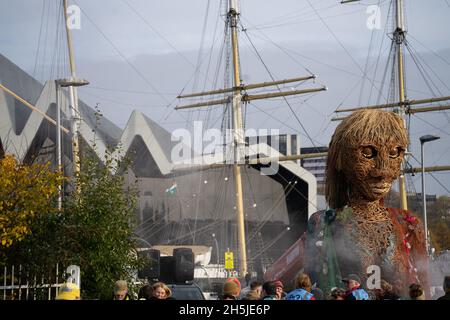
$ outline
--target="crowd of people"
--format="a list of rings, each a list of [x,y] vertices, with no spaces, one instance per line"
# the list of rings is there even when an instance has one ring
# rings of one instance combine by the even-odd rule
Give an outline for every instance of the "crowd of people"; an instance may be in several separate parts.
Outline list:
[[[165,283],[161,282],[156,282],[152,284],[146,284],[140,288],[138,295],[138,300],[168,300],[173,299],[171,290]],[[127,283],[122,280],[116,282],[114,290],[114,300],[130,300],[132,299],[129,294]]]
[[[313,285],[309,276],[304,273],[300,273],[295,280],[295,289],[287,293],[281,280],[277,280],[264,282],[264,283],[246,278],[247,286],[241,289],[241,284],[238,278],[228,278],[223,286],[221,299],[224,300],[426,300],[425,289],[419,284],[411,284],[409,287],[409,296],[401,296],[399,288],[382,279],[379,288],[368,292],[363,286],[359,277],[352,273],[342,280],[343,286],[332,288],[330,292],[326,293]],[[156,282],[152,284],[146,284],[140,288],[138,295],[138,300],[160,300],[173,299],[171,290],[167,285],[162,282]],[[64,283],[60,289],[56,300],[80,300],[80,290],[75,283]],[[127,282],[123,280],[119,280],[115,283],[112,300],[134,300],[130,294]],[[443,287],[444,295],[440,297],[433,297],[433,299],[442,300],[450,300],[450,276],[445,277]]]
[[[289,292],[285,292],[283,283],[279,280],[263,282],[253,281],[241,290],[239,281],[235,278],[230,278],[224,283],[222,300],[426,300],[425,289],[419,284],[412,284],[408,287],[410,293],[406,296],[402,296],[398,287],[384,280],[380,281],[379,288],[372,290],[365,290],[360,279],[357,275],[351,274],[342,280],[342,287],[338,287],[332,288],[330,292],[326,293],[313,285],[309,276],[304,273],[300,273],[295,280],[295,289]],[[433,299],[442,300],[450,300],[450,276],[445,277],[443,287],[445,294],[440,297],[433,297]]]
[[[171,289],[167,285],[162,282],[156,282],[152,284],[146,284],[140,288],[138,295],[138,300],[160,300],[173,299]],[[63,283],[59,289],[59,293],[56,297],[56,300],[81,300],[80,289],[76,284],[72,283]],[[112,300],[134,300],[129,290],[127,282],[123,280],[118,280],[115,284],[113,289]]]

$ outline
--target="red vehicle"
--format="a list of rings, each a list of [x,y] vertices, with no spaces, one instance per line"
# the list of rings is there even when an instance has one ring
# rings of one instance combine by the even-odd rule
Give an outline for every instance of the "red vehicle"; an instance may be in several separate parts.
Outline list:
[[[274,262],[270,268],[268,268],[264,275],[264,280],[267,281],[277,280],[281,280],[285,286],[285,288],[293,288],[293,283],[295,278],[304,266],[304,258],[305,234],[290,247],[287,250],[278,260]]]

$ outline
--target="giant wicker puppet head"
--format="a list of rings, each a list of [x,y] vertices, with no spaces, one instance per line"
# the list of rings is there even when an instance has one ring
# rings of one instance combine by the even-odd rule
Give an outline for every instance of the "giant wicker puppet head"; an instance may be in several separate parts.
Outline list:
[[[407,134],[402,120],[396,113],[376,110],[364,109],[355,112],[341,122],[336,129],[329,146],[326,176],[326,197],[330,208],[340,208],[346,205],[350,200],[355,199],[370,202],[382,199],[389,191],[394,180],[399,176],[401,164],[407,144]]]
[[[419,283],[427,287],[427,259],[423,229],[419,219],[413,216],[412,212],[396,208],[385,208],[382,200],[390,191],[393,181],[398,178],[407,144],[407,134],[401,118],[393,112],[364,109],[353,113],[339,124],[330,142],[327,163],[325,195],[330,209],[316,212],[309,218],[305,246],[306,270],[323,291],[340,285],[343,277],[350,274],[357,274],[365,284],[369,277],[371,267],[378,266],[382,278],[389,282],[400,281],[403,289],[412,283]]]

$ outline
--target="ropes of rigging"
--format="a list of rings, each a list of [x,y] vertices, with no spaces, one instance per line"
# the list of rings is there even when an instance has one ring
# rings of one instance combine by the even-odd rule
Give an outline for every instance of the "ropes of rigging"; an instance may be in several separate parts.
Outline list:
[[[374,70],[373,81],[376,81],[377,74],[378,68],[380,62],[382,49],[383,47],[384,41],[386,37],[382,36],[382,40],[380,46],[377,59]],[[371,86],[368,101],[368,103],[370,103],[372,96],[374,86]],[[391,13],[392,7],[392,1],[388,8],[388,11],[387,16],[389,17]],[[383,84],[380,88],[380,94],[378,98],[379,99],[383,90],[385,76],[383,76]],[[387,33],[388,23],[386,23],[384,29],[383,35]],[[392,53],[392,48],[393,46],[391,41],[391,48],[388,57],[388,62],[390,58],[390,56]]]
[[[111,46],[128,65],[132,69],[133,69],[138,76],[164,101],[169,105],[171,104],[164,95],[160,93],[158,89],[153,85],[141,71],[128,59],[114,43],[101,29],[90,17],[81,7],[76,0],[73,2],[79,7],[81,11],[88,20]]]
[[[368,72],[368,68],[369,64],[370,56],[372,49],[373,41],[374,43],[375,28],[373,28],[371,32],[370,40],[369,42],[369,46],[367,52],[366,60],[363,73],[362,78],[361,88],[358,100],[358,105],[362,105],[362,98],[365,86],[365,82],[366,76]],[[383,44],[384,38],[383,36],[382,38],[382,42],[379,53],[378,58],[379,59],[380,58],[381,48]],[[378,0],[378,4],[377,5],[379,9],[380,5],[381,0]],[[375,71],[376,73],[376,69],[375,67]],[[371,89],[373,88],[372,86]]]
[[[435,176],[432,172],[428,172],[428,174],[430,174],[435,181],[445,190],[450,194],[450,190],[437,178]],[[421,162],[415,157],[413,156],[415,155],[411,155],[414,160],[419,164],[421,164]]]
[[[178,55],[190,65],[193,67],[195,67],[193,63],[181,52],[160,32],[145,18],[144,18],[142,14],[131,5],[130,4],[127,0],[122,0],[123,3],[128,6],[130,10],[136,14],[151,31],[165,41]]]
[[[37,78],[37,73],[38,59],[40,51],[41,45],[41,40],[43,27],[44,21],[49,21],[46,19],[44,19],[45,9],[47,1],[44,0],[43,3],[41,15],[40,26],[36,52],[35,55],[35,60],[33,72],[32,74],[34,78]]]
[[[321,18],[301,20],[298,18],[309,18],[311,14],[315,13],[315,10],[309,10],[311,11],[306,11],[302,13],[287,19],[278,19],[273,21],[279,21],[281,20],[285,22],[282,23],[275,23],[269,24],[271,23],[260,24],[252,27],[252,29],[259,30],[271,29],[286,26],[295,25],[312,22],[320,21]],[[325,16],[322,18],[329,19],[349,15],[357,13],[361,13],[361,8],[356,10],[350,10],[347,12]],[[341,6],[340,2],[327,7],[319,8],[314,8],[318,11],[323,11]],[[381,6],[388,0],[385,0],[379,5]],[[295,20],[292,22],[286,22],[290,20]]]
[[[428,47],[416,38],[411,34],[408,34],[408,37],[412,39],[419,44],[424,48],[441,60],[445,63],[450,66],[450,62],[446,59],[433,50]]]
[[[413,61],[416,65],[424,81],[432,94],[436,97],[436,94],[433,89],[432,84],[438,93],[438,94],[442,96],[442,93],[437,85],[427,71],[425,65],[441,83],[446,89],[450,91],[450,88],[437,74],[425,61],[421,62],[420,57],[416,52],[409,42],[406,42],[405,45],[410,54]],[[448,122],[450,123],[450,116],[445,112],[441,111],[441,115],[442,113],[446,117]]]
[[[285,102],[289,107],[294,117],[297,121],[303,130],[308,139],[317,150],[318,150],[316,145],[306,129],[294,111],[291,105],[286,97],[283,97],[283,98]],[[272,80],[273,81],[275,81],[275,79],[268,67],[267,65],[262,58],[260,54],[254,45],[244,28],[243,29],[245,34],[248,40],[267,72]],[[277,89],[281,92],[280,87],[276,84]]]
[[[429,125],[440,132],[446,135],[450,136],[450,133],[449,133],[445,131],[441,128],[438,127],[427,121],[421,117],[416,114],[413,114],[414,117]]]

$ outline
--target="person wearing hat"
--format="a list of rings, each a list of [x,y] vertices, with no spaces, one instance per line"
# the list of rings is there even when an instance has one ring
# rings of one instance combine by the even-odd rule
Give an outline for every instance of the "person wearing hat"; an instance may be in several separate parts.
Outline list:
[[[236,283],[237,287],[238,285],[239,294],[237,295],[240,295],[241,291],[241,284],[238,278],[234,277],[230,277],[229,279],[228,277],[226,281],[228,282],[232,282]]]
[[[62,284],[56,297],[56,300],[80,300],[80,290],[78,286],[76,284],[72,283],[65,283],[63,284]]]
[[[240,289],[238,283],[235,281],[228,281],[228,280],[224,283],[223,290],[223,300],[237,300],[240,294]]]
[[[117,280],[114,287],[114,296],[113,300],[132,300],[128,292],[128,289],[127,282],[123,280]]]
[[[284,300],[286,296],[286,293],[284,291],[284,286],[281,280],[275,280],[274,283],[276,287],[276,295],[278,300]]]
[[[347,291],[345,296],[345,300],[370,300],[369,297],[368,293],[361,287],[361,281],[358,275],[354,274],[349,274],[347,278],[342,279],[342,282],[346,283]]]

